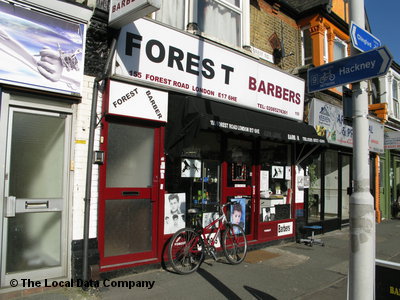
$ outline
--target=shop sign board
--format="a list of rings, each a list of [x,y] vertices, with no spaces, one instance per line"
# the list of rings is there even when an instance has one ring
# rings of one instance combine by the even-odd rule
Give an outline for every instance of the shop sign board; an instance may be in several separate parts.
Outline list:
[[[109,101],[108,108],[108,113],[123,116],[133,117],[161,122],[167,122],[168,108],[168,93],[163,91],[148,88],[111,80],[110,83]]]
[[[364,52],[367,51],[377,48],[381,46],[381,44],[380,40],[373,35],[371,33],[360,27],[352,21],[351,26],[350,33],[353,46],[360,51]]]
[[[283,117],[303,121],[305,81],[278,69],[262,64],[250,56],[240,53],[187,33],[166,27],[146,19],[140,19],[122,28],[119,36],[113,71],[113,76],[127,78],[142,84],[153,85],[166,90],[174,90],[183,93],[202,97],[217,101]]]
[[[376,285],[375,292],[375,299],[399,299],[400,295],[400,284],[399,280],[400,272],[400,263],[385,260],[375,259],[375,287]]]
[[[0,2],[0,50],[1,58],[0,81],[7,84],[26,87],[77,96],[81,95],[84,65],[85,25],[71,22],[29,9],[18,6]]]
[[[326,137],[328,143],[349,147],[353,147],[353,130],[352,126],[346,125],[344,122],[344,117],[342,108],[335,106],[314,98],[311,105],[309,120],[309,124],[315,127],[318,135]],[[369,150],[373,152],[380,153],[384,153],[384,142],[383,138],[384,134],[384,126],[378,122],[369,119]]]
[[[385,132],[384,135],[384,149],[400,149],[400,132],[398,131],[394,131],[392,132]]]
[[[308,91],[313,92],[323,90],[356,82],[385,75],[389,69],[392,62],[392,57],[388,49],[383,46],[357,55],[348,57],[326,64],[314,68],[310,68],[307,72],[308,80]]]
[[[289,235],[293,234],[293,222],[286,222],[284,223],[278,223],[277,226],[277,236]]]
[[[160,9],[161,5],[161,0],[110,0],[109,17],[109,26],[113,28],[120,28],[125,25],[131,22],[147,15]]]

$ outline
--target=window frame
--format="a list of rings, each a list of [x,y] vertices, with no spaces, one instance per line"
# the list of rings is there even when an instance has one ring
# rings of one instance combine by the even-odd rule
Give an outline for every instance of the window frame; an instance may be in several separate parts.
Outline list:
[[[400,78],[396,77],[393,77],[392,82],[392,96],[393,110],[393,114],[396,119],[400,119],[399,104],[399,94]],[[395,84],[397,87],[397,89],[395,89]],[[395,96],[395,90],[397,95]]]
[[[310,38],[311,48],[310,46],[311,52],[311,56],[309,56],[305,57],[305,38],[304,31],[308,30],[309,32],[310,26],[306,26],[301,28],[301,46],[302,64],[305,65],[306,65],[306,60],[310,60],[310,64],[312,64],[313,58],[312,43],[311,35],[310,33]]]
[[[249,11],[250,7],[250,0],[239,0],[239,7],[225,0],[212,0],[213,2],[226,8],[235,13],[239,14],[240,18],[240,33],[237,44],[233,44],[228,41],[223,40],[209,33],[198,30],[195,33],[215,41],[222,44],[232,47],[236,47],[241,48],[249,44],[250,28],[250,15]],[[193,33],[193,29],[188,27],[187,25],[193,23],[198,24],[199,13],[198,12],[198,1],[204,1],[202,0],[185,0],[184,9],[184,18],[186,25],[182,28],[173,27],[179,30],[188,31]],[[151,18],[161,23],[163,23],[156,19],[156,13],[153,13]],[[170,26],[172,25],[165,23]]]

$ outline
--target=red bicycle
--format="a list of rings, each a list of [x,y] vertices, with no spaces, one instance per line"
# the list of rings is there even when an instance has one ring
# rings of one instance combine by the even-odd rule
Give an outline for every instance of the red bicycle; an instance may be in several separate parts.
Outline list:
[[[222,205],[218,204],[220,216],[205,227],[202,226],[200,210],[195,208],[189,209],[188,212],[191,216],[193,228],[189,227],[178,230],[172,237],[169,245],[168,254],[173,270],[181,274],[188,274],[193,272],[198,269],[204,259],[206,254],[217,260],[217,248],[216,246],[219,242],[219,237],[222,236],[221,242],[224,254],[229,263],[234,264],[240,264],[244,259],[247,252],[247,242],[244,230],[241,226],[228,222],[224,210],[225,207],[234,203],[229,202]]]

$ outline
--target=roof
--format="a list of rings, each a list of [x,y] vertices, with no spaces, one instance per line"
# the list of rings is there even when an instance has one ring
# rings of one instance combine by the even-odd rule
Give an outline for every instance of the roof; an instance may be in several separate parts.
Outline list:
[[[332,0],[306,0],[308,1],[300,0],[280,0],[279,2],[292,8],[298,12],[298,13],[302,13],[315,8],[328,5],[331,4]]]

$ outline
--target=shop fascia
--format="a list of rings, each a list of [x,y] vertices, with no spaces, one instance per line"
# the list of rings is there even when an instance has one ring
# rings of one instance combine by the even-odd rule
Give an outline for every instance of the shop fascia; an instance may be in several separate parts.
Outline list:
[[[140,19],[122,28],[118,39],[113,71],[113,77],[159,88],[170,91],[172,90],[234,105],[299,121],[303,121],[304,103],[304,89],[305,85],[303,80],[281,70],[267,66],[252,58],[241,53],[195,36],[167,27],[146,19]]]
[[[344,116],[342,108],[329,104],[321,100],[315,98],[312,100],[309,119],[309,124],[315,127],[318,135],[325,136],[329,143],[347,147],[353,147],[353,127],[344,123]],[[369,119],[369,149],[371,152],[384,153],[384,126],[378,122]]]

